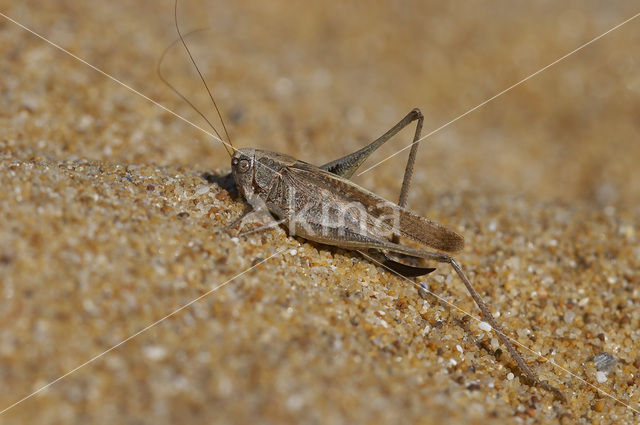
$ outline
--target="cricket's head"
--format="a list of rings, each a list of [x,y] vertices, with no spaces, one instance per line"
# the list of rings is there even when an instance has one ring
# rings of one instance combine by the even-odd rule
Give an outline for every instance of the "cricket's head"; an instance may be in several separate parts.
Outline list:
[[[235,151],[231,159],[232,172],[236,185],[239,191],[247,201],[251,202],[250,198],[256,193],[267,194],[272,186],[275,179],[283,167],[290,166],[298,162],[295,158],[282,154],[265,150],[250,148],[243,148]]]
[[[234,152],[231,160],[232,174],[237,187],[241,194],[246,198],[253,193],[253,189],[252,184],[254,175],[255,161],[255,148],[241,148],[243,149],[238,149]]]

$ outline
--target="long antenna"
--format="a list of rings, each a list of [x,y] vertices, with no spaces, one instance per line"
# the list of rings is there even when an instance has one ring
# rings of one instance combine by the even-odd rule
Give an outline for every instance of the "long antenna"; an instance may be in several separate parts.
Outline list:
[[[165,57],[168,52],[181,39],[176,38],[163,52],[158,62],[156,69],[157,74],[161,81],[202,117],[212,129],[216,135],[227,149],[226,143],[218,131],[206,115],[199,110],[190,100],[173,85],[168,80],[162,73],[161,67]],[[202,31],[206,29],[196,29],[184,35],[185,38],[197,32]],[[227,151],[229,153],[228,148]]]
[[[177,15],[178,0],[175,0],[174,7],[174,23],[181,42],[186,51],[200,78],[213,104],[224,131],[227,140],[230,146],[234,149],[232,142],[225,124],[217,104],[208,85],[201,72],[191,52],[187,45],[179,27]],[[169,84],[167,85],[172,89],[204,118],[214,130],[218,137],[222,138],[218,132],[204,115],[189,101]],[[232,154],[229,150],[227,145],[225,143],[225,148],[230,157]],[[166,80],[162,80],[166,83]]]

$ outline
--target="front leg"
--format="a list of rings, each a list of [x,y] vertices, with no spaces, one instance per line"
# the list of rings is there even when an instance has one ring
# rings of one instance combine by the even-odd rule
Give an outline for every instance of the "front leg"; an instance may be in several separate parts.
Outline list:
[[[247,199],[247,202],[252,210],[246,211],[239,218],[235,220],[229,225],[225,227],[227,231],[235,236],[244,235],[258,231],[261,229],[273,227],[279,223],[275,221],[264,201],[258,196],[254,194]],[[248,224],[258,223],[262,225],[259,228],[254,230],[240,233]]]
[[[278,172],[269,183],[267,187],[266,194],[262,191],[262,196],[254,191],[253,188],[246,188],[243,192],[245,199],[252,209],[250,212],[246,212],[226,228],[237,235],[244,236],[278,226],[284,222],[284,219],[276,220],[266,203],[265,199],[273,200],[279,196],[279,189],[282,185],[282,175]],[[251,223],[259,223],[260,227],[240,233],[242,228]]]

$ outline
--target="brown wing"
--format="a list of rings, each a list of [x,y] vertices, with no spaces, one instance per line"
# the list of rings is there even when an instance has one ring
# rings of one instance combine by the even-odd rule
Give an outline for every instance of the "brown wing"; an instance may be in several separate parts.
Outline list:
[[[464,247],[464,238],[457,233],[433,221],[429,220],[378,196],[350,181],[305,162],[300,161],[287,168],[292,178],[303,180],[308,183],[312,183],[314,187],[330,187],[343,196],[349,202],[359,202],[366,207],[369,214],[376,218],[385,217],[398,217],[397,224],[392,227],[388,221],[381,222],[376,221],[376,225],[381,225],[401,236],[413,240],[431,248],[448,252],[458,252]]]

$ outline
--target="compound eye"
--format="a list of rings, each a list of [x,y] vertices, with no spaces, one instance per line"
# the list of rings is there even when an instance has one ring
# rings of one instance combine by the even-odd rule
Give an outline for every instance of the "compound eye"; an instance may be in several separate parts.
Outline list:
[[[238,163],[239,171],[244,173],[248,171],[250,167],[250,163],[249,160],[245,159],[242,159],[238,161]]]

